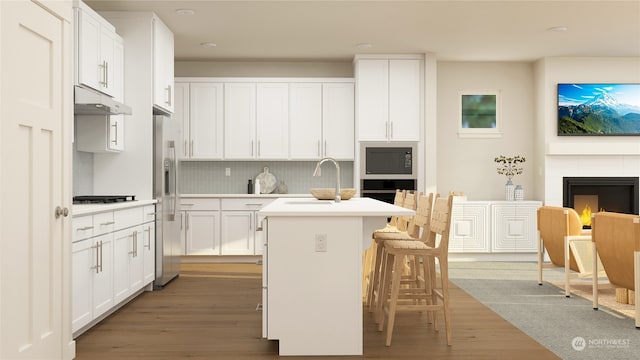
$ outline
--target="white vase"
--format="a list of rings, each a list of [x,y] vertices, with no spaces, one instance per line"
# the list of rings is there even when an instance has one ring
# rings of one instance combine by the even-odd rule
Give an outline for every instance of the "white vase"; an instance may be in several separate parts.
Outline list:
[[[515,200],[518,201],[522,201],[524,198],[523,189],[521,185],[516,185],[514,192]]]
[[[513,201],[515,198],[515,186],[509,178],[505,186],[505,199],[508,201]]]

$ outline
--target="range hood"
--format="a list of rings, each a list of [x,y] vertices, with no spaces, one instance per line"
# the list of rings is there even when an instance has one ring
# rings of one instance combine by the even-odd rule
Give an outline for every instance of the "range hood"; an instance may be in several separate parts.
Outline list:
[[[74,103],[75,101],[74,111],[75,115],[131,115],[132,111],[130,107],[122,103],[116,101],[112,98],[95,90],[76,85],[74,88]]]

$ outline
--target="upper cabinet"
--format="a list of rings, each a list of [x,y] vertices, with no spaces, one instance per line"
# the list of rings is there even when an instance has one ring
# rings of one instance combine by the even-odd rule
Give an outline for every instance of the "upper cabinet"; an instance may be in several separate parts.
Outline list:
[[[118,95],[118,86],[122,87],[123,67],[123,40],[116,32],[114,27],[98,14],[82,2],[78,2],[78,7],[75,8],[76,24],[75,31],[76,45],[75,49],[77,61],[76,72],[76,82],[102,92],[113,97]]]
[[[357,86],[356,105],[358,116],[358,141],[420,141],[420,130],[422,82],[422,59],[413,59],[399,58],[397,59],[356,59],[356,80]]]
[[[290,85],[290,154],[292,159],[318,159],[324,157],[331,157],[342,160],[352,160],[354,156],[354,84],[350,82],[337,83],[294,83]]]
[[[257,79],[221,78],[176,78],[176,99],[174,116],[183,123],[183,159],[286,160],[316,160],[323,157],[331,157],[341,160],[354,160],[354,83],[352,79],[297,79],[279,78]]]
[[[172,32],[158,17],[154,16],[153,21],[153,82],[153,99],[154,107],[159,108],[165,112],[172,113],[174,110],[174,37]]]

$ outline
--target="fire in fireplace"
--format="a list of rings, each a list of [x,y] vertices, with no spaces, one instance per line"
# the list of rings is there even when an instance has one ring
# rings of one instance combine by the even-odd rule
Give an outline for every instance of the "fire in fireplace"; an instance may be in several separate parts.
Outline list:
[[[633,214],[638,214],[639,194],[639,177],[563,177],[563,206],[574,208],[580,216],[582,223],[585,228],[589,228],[591,224],[591,214],[595,212],[604,211]]]

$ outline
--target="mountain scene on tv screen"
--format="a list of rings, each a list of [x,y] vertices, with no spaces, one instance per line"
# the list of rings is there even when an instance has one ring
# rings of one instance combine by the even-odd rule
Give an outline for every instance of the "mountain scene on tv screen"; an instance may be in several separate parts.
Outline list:
[[[640,135],[640,84],[558,84],[558,135]]]

